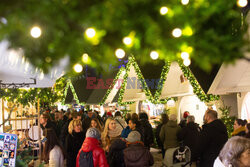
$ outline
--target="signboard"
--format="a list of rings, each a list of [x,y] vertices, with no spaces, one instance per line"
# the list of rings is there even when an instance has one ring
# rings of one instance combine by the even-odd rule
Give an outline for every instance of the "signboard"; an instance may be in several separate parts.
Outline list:
[[[17,145],[17,141],[18,139],[17,135],[13,134],[4,133],[0,133],[0,167],[15,167],[16,155]]]

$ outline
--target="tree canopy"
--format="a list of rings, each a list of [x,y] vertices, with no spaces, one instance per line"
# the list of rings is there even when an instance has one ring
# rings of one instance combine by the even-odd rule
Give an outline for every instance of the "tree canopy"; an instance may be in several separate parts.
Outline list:
[[[246,31],[246,25],[240,9],[237,5],[235,1],[201,0],[186,0],[187,4],[183,5],[180,0],[170,0],[166,1],[160,0],[43,0],[39,1],[35,0],[11,0],[0,2],[0,40],[8,39],[11,48],[23,48],[24,56],[34,65],[42,69],[46,72],[62,58],[66,55],[70,57],[71,62],[71,66],[79,61],[83,65],[82,56],[85,52],[89,55],[89,60],[84,63],[100,69],[106,68],[111,64],[118,64],[119,62],[115,55],[116,48],[123,48],[127,55],[132,54],[142,62],[153,61],[150,57],[150,52],[154,50],[159,53],[159,58],[170,61],[179,59],[182,51],[189,53],[193,63],[206,70],[209,70],[213,64],[219,64],[223,62],[231,62],[238,58],[242,57],[240,50],[246,41],[243,40],[243,36]],[[38,38],[33,38],[30,34],[31,28],[35,26],[39,26],[43,34]],[[179,28],[183,34],[177,38],[172,35],[174,28]],[[93,37],[88,37],[85,32],[88,28],[92,28],[96,31]],[[124,37],[129,37],[131,41],[127,46],[123,42]],[[165,7],[161,15],[160,11],[161,7]]]

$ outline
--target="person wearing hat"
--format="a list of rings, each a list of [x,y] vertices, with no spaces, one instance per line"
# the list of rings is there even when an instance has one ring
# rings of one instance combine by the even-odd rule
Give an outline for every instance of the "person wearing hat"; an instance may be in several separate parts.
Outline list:
[[[126,166],[127,167],[148,167],[153,165],[154,164],[154,160],[152,155],[149,150],[145,147],[144,146],[143,142],[141,142],[141,136],[139,132],[137,131],[131,131],[126,139],[128,147],[124,149],[123,154],[124,152],[124,159]]]
[[[100,147],[100,141],[101,135],[98,129],[94,128],[89,128],[87,131],[85,140],[84,141],[82,145],[82,147],[79,151],[76,161],[76,167],[87,167],[87,165],[82,163],[80,156],[83,151],[85,153],[92,152],[93,159],[93,163],[94,167],[107,167],[109,166],[106,159],[104,150]]]

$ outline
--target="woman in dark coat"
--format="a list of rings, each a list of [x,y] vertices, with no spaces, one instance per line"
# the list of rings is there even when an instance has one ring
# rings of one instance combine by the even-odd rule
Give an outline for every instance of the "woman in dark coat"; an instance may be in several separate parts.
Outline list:
[[[189,147],[191,151],[191,160],[192,162],[196,162],[198,158],[198,154],[199,155],[197,143],[199,142],[199,137],[200,129],[198,125],[194,122],[195,120],[194,116],[191,115],[187,117],[187,123],[186,127],[183,127],[179,133],[177,135],[179,141],[183,141],[183,143],[184,145]]]
[[[85,135],[82,130],[82,125],[81,120],[72,120],[70,123],[68,128],[69,132],[69,133],[66,139],[66,145],[67,159],[66,157],[67,163],[67,167],[75,167],[76,165],[76,161],[77,155],[80,149],[85,138]]]
[[[112,167],[125,167],[124,156],[123,151],[126,147],[126,141],[125,141],[122,139],[116,139],[111,145],[108,154],[107,158],[109,166]]]
[[[141,129],[142,133],[140,134],[142,134],[141,138],[143,143],[145,144],[143,145],[149,149],[150,149],[150,147],[153,143],[154,139],[152,127],[148,120],[148,115],[145,113],[140,113],[139,115],[139,119],[140,127],[137,129]]]

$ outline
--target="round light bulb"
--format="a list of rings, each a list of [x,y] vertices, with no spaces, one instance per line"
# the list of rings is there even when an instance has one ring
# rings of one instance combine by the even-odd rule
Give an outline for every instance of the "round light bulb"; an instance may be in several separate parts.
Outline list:
[[[125,51],[124,50],[119,48],[119,50],[118,48],[115,52],[116,57],[120,59],[122,59],[125,55]]]
[[[176,28],[172,31],[172,35],[177,38],[181,36],[182,34],[182,30],[178,28]]]
[[[190,59],[185,59],[183,62],[183,63],[185,66],[189,66],[191,63]]]
[[[36,26],[31,29],[30,33],[33,38],[37,38],[41,36],[41,32],[42,33],[40,28]]]
[[[168,8],[164,6],[160,8],[160,14],[163,15],[167,14],[168,12]]]
[[[246,0],[238,0],[237,3],[238,6],[241,7],[245,7],[248,3],[248,1]]]
[[[86,53],[85,52],[82,56],[82,61],[85,63],[87,63],[89,58],[88,54]]]
[[[88,28],[85,32],[88,38],[93,38],[96,34],[96,32],[94,28]]]
[[[82,72],[83,68],[82,65],[78,64],[75,64],[73,68],[74,68],[75,72],[79,73]]]
[[[181,54],[181,58],[184,60],[189,58],[189,53],[186,52],[182,52]]]
[[[189,2],[189,0],[181,0],[181,2],[183,5],[187,5]]]
[[[151,59],[155,60],[158,59],[159,55],[158,52],[154,51],[153,50],[150,54]]]
[[[123,38],[123,43],[126,45],[130,45],[132,43],[132,39],[130,37],[127,37]]]

